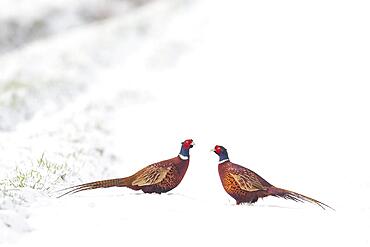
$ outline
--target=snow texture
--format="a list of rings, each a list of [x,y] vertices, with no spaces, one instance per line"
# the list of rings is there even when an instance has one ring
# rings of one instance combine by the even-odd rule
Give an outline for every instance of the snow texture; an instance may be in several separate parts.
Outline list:
[[[9,1],[0,2],[0,226],[0,246],[132,246],[251,245],[256,246],[370,246],[370,240],[370,181],[368,177],[370,141],[370,62],[369,3],[365,1],[227,1],[223,0],[91,1]],[[109,178],[124,177],[147,165],[177,155],[182,140],[193,138],[197,145],[192,149],[189,169],[182,183],[168,194],[150,195],[123,188],[112,188],[87,191],[57,199],[57,190],[71,185]],[[327,203],[337,210],[323,210],[317,206],[268,197],[252,205],[235,205],[235,201],[224,192],[218,177],[216,155],[208,151],[217,144],[225,146],[232,162],[249,167],[274,185],[301,193]],[[44,23],[40,34],[29,25],[38,21]],[[15,28],[8,23],[17,23]]]

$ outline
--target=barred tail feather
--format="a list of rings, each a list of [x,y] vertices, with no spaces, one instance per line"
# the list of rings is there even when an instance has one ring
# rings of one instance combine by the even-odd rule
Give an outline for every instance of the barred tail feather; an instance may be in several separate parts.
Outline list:
[[[309,202],[319,206],[320,207],[325,210],[327,208],[329,208],[335,211],[335,209],[326,204],[321,202],[317,200],[301,194],[291,191],[279,188],[274,187],[269,190],[271,196],[280,197],[286,199],[293,200],[299,202]]]
[[[65,195],[77,193],[86,190],[96,189],[99,188],[118,187],[124,187],[128,186],[128,178],[119,178],[115,179],[112,179],[99,181],[82,184],[66,188],[59,191],[59,192],[67,190],[69,190],[56,198],[59,198],[65,196]]]

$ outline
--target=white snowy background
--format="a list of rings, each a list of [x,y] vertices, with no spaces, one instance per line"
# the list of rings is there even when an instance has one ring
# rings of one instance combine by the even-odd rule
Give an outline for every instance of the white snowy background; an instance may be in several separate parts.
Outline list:
[[[258,246],[370,246],[370,177],[370,5],[368,1],[308,1],[144,0],[57,0],[0,0],[0,246],[193,246],[197,245]],[[56,199],[56,190],[75,184],[109,178],[124,177],[147,165],[177,155],[182,140],[192,137],[197,145],[192,149],[190,166],[182,184],[166,195],[149,195],[122,188],[101,189]],[[267,197],[252,206],[246,205],[239,206],[224,192],[218,177],[216,155],[208,151],[216,145],[225,145],[233,162],[249,167],[275,185],[313,197],[334,207],[337,211],[323,210],[317,206]]]

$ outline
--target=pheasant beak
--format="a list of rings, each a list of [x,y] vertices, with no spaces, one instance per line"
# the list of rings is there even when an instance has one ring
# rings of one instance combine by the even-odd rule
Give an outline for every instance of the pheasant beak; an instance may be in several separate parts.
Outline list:
[[[195,146],[195,145],[194,141],[193,141],[190,146],[191,149],[193,146]]]
[[[214,148],[209,151],[211,152],[215,152],[215,149]]]

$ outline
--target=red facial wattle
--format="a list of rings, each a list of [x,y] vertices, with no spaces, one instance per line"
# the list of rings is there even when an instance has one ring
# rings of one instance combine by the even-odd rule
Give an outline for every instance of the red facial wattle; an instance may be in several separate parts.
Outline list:
[[[193,145],[193,140],[191,139],[187,139],[189,140],[185,140],[183,143],[183,147],[187,149],[191,148],[194,144]]]
[[[220,146],[216,145],[214,149],[217,154],[220,154],[222,150],[222,148]]]

